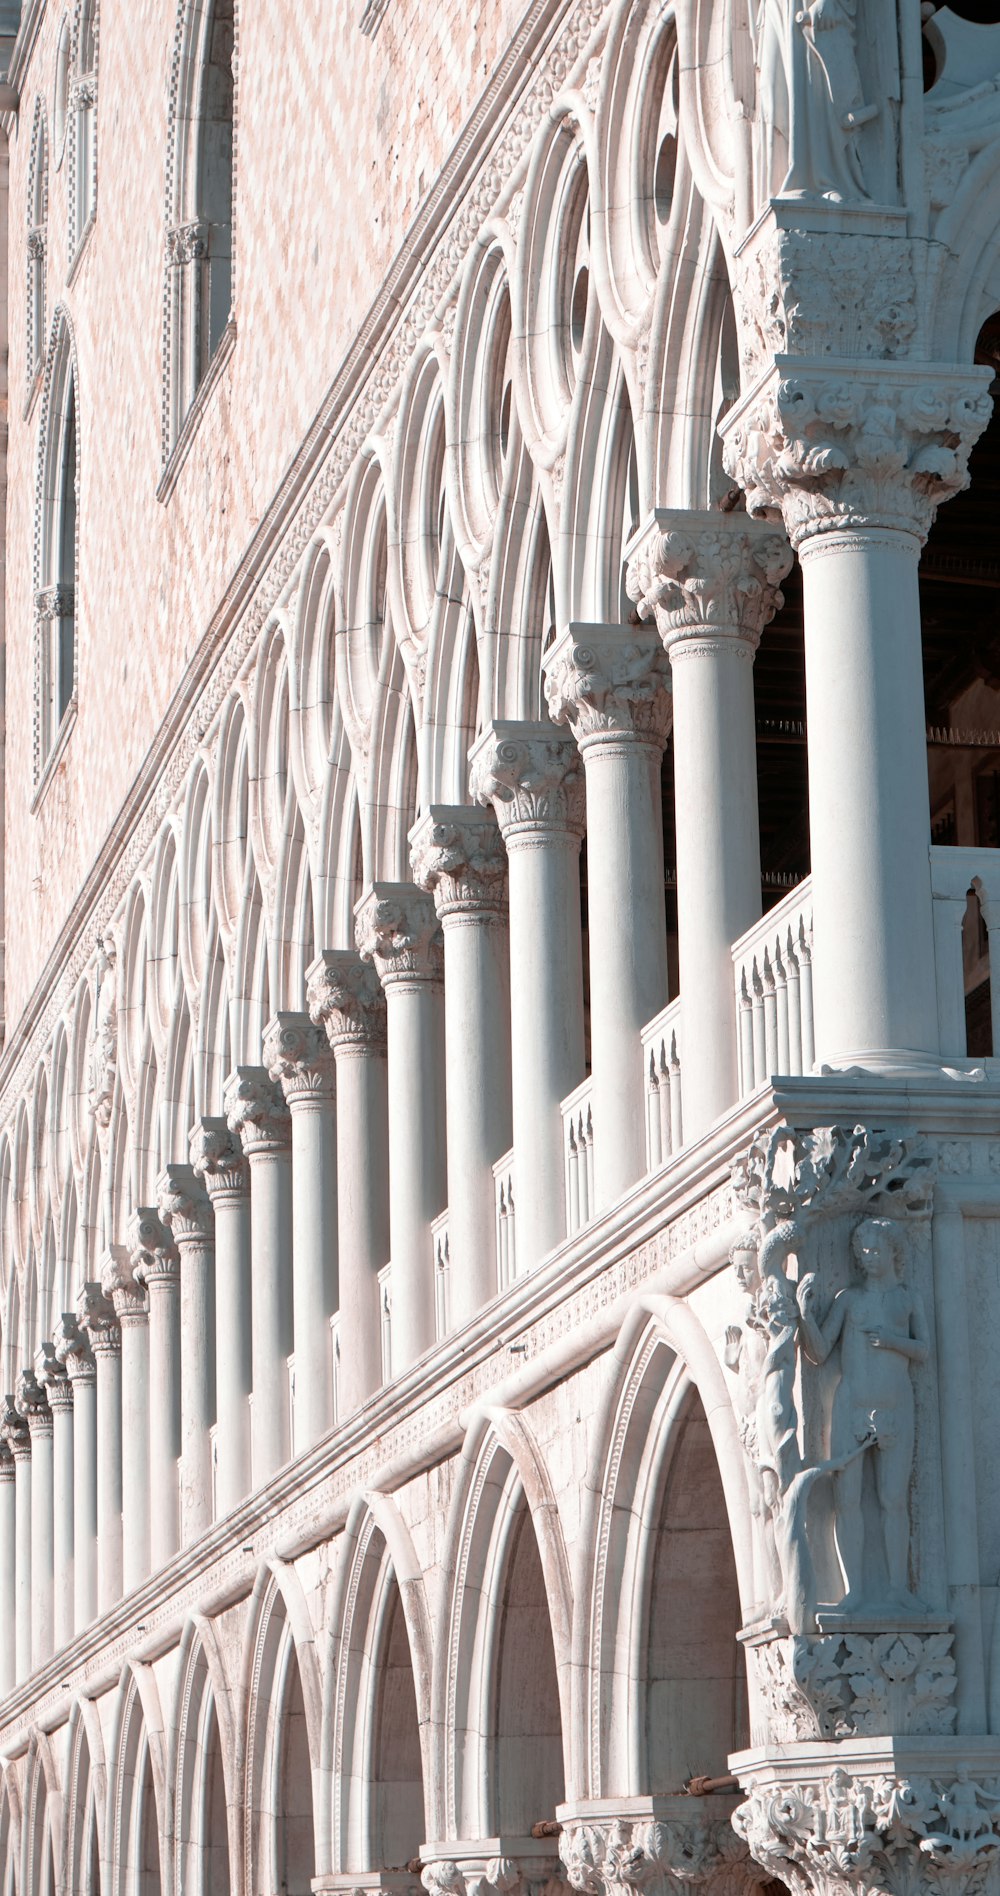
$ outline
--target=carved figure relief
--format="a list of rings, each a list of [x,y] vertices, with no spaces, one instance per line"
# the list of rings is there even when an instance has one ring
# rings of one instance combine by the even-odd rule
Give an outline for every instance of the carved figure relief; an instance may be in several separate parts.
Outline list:
[[[736,1381],[735,1406],[746,1459],[759,1585],[766,1595],[762,1618],[794,1636],[817,1629],[817,1547],[824,1533],[813,1518],[814,1494],[827,1483],[827,1512],[841,1583],[839,1597],[829,1597],[827,1611],[887,1619],[926,1610],[909,1586],[910,1542],[909,1493],[915,1438],[913,1370],[927,1359],[928,1331],[920,1296],[906,1279],[907,1224],[929,1211],[930,1173],[918,1150],[900,1135],[834,1128],[803,1134],[782,1127],[756,1141],[736,1174],[737,1194],[758,1214],[754,1238],[734,1253],[734,1268],[745,1297],[744,1322],[727,1330],[724,1362]],[[804,1268],[810,1254],[823,1256],[831,1294],[824,1299],[821,1273]],[[857,1217],[869,1208],[895,1215]],[[822,1569],[829,1585],[832,1561],[826,1557]]]
[[[857,147],[856,132],[878,114],[879,105],[865,100],[857,56],[858,0],[811,0],[803,6],[796,0],[759,0],[755,22],[759,146],[758,203],[772,196],[816,197],[839,201],[859,200],[868,196]]]

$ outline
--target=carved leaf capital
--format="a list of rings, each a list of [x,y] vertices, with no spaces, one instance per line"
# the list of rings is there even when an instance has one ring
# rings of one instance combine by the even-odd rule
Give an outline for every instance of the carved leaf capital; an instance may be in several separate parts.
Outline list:
[[[411,833],[411,866],[415,882],[433,895],[439,919],[459,914],[501,918],[506,912],[507,855],[493,812],[471,807],[432,805]]]
[[[707,633],[742,640],[755,650],[764,627],[784,603],[780,585],[792,566],[792,554],[784,535],[774,524],[754,520],[745,515],[658,509],[630,543],[625,585],[643,620],[654,619],[661,638],[674,660],[688,643],[701,643]]]
[[[470,753],[470,790],[475,802],[484,805],[492,803],[503,835],[508,844],[522,831],[536,832],[541,828],[582,837],[584,826],[585,794],[582,761],[574,738],[549,723],[496,722],[485,730]]]
[[[265,1027],[263,1043],[264,1062],[272,1080],[279,1084],[289,1105],[304,1100],[330,1099],[334,1093],[335,1075],[333,1055],[325,1032],[306,1013],[280,1012]]]
[[[605,738],[633,736],[662,747],[669,731],[672,712],[669,665],[659,639],[631,628],[594,625],[569,624],[548,652],[543,663],[546,699],[554,724],[568,723],[582,746]]]
[[[443,975],[443,940],[434,901],[425,891],[410,883],[379,883],[374,884],[356,914],[356,936],[359,953],[373,963],[383,984],[440,981]]]

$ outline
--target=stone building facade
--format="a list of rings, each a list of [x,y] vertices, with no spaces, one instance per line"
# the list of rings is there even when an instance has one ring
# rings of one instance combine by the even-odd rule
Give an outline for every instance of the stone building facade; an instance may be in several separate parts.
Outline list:
[[[459,1896],[739,1896],[783,1885],[797,1896],[989,1896],[1000,1890],[1000,1057],[1000,425],[990,417],[1000,354],[1000,8],[894,0],[339,0],[27,0],[0,8],[5,153],[4,938],[0,1140],[0,1894]]]

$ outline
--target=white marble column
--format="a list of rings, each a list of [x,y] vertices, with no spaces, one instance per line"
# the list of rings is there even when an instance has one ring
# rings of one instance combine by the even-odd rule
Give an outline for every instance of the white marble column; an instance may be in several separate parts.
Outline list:
[[[180,1370],[179,1475],[180,1545],[187,1546],[211,1525],[213,1514],[212,1495],[211,1430],[215,1417],[214,1237],[214,1222],[210,1201],[192,1166],[168,1164],[157,1183],[158,1211],[170,1231],[180,1259],[179,1304]]]
[[[579,854],[584,828],[584,785],[582,764],[574,738],[548,723],[496,722],[481,735],[470,754],[470,787],[477,803],[492,803],[507,847],[509,871],[513,1135],[519,1272],[529,1269],[566,1238],[566,1221],[560,1101],[582,1081],[585,1072]]]
[[[144,1286],[148,1297],[148,1379],[150,1526],[150,1565],[155,1572],[176,1553],[179,1543],[179,1479],[181,1378],[180,1257],[171,1232],[155,1207],[138,1207],[130,1219],[129,1236],[132,1267],[136,1282]]]
[[[121,1481],[122,1552],[122,1588],[128,1593],[150,1573],[149,1334],[147,1302],[142,1286],[136,1282],[129,1253],[123,1245],[112,1245],[102,1260],[101,1288],[111,1301],[120,1331]],[[104,1427],[99,1357],[98,1424],[101,1434]],[[103,1530],[104,1519],[102,1511],[98,1532]]]
[[[28,1424],[31,1443],[31,1501],[30,1524],[31,1558],[31,1670],[37,1669],[52,1656],[54,1620],[53,1466],[53,1417],[45,1389],[38,1382],[33,1369],[26,1369],[18,1377],[15,1395],[16,1405]]]
[[[45,1388],[52,1417],[52,1541],[54,1585],[53,1592],[53,1650],[58,1651],[72,1638],[74,1622],[74,1391],[64,1363],[58,1355],[54,1339],[42,1344],[35,1357],[35,1373],[38,1383]]]
[[[262,1066],[240,1066],[226,1082],[225,1101],[230,1130],[239,1135],[250,1166],[251,1187],[252,1316],[251,1321],[252,1393],[251,1445],[253,1487],[258,1487],[289,1459],[290,1449],[289,1402],[287,1359],[292,1349],[292,1292],[291,1273],[292,1227],[290,1118],[281,1092]]]
[[[377,882],[357,909],[357,944],[363,958],[373,961],[386,995],[388,1038],[389,1193],[390,1222],[392,1373],[397,1376],[433,1345],[435,1338],[434,1279],[430,1224],[447,1203],[443,954],[441,930],[431,898],[412,884]]]
[[[272,1080],[281,1086],[291,1117],[292,1169],[292,1279],[294,1383],[294,1454],[302,1453],[330,1429],[333,1423],[330,1320],[338,1307],[337,1254],[337,1134],[334,1057],[325,1034],[305,1013],[281,1012],[264,1029],[263,1056]]]
[[[493,813],[469,807],[433,805],[411,834],[411,861],[415,882],[432,893],[444,939],[447,1169],[449,1191],[450,1309],[452,1327],[461,1327],[497,1293],[493,1165],[510,1147],[512,1135],[510,1068],[510,982],[506,852]]]
[[[123,1520],[122,1361],[122,1331],[112,1301],[105,1296],[98,1282],[83,1284],[77,1301],[77,1320],[89,1339],[95,1362],[96,1473],[97,1611],[103,1614],[118,1602],[124,1589]]]
[[[935,1065],[939,1047],[929,855],[930,825],[917,567],[937,504],[964,485],[968,452],[989,416],[988,371],[929,363],[859,362],[847,379],[831,384],[828,362],[784,356],[724,421],[727,468],[746,489],[751,509],[780,508],[802,567],[806,666],[810,831],[814,928],[813,983],[817,1063],[895,1068]],[[825,313],[801,302],[796,316],[821,338]],[[815,295],[815,283],[804,274],[788,287],[788,298]]]
[[[646,1080],[639,1041],[642,1028],[662,1009],[668,999],[661,787],[662,756],[671,718],[669,667],[657,636],[642,629],[608,625],[571,624],[559,635],[544,661],[546,699],[554,722],[570,724],[585,764],[588,883],[594,894],[589,910],[591,1065],[593,1084],[595,1187],[598,1208],[615,1203],[646,1171]]]
[[[215,1514],[220,1519],[242,1501],[250,1490],[251,1303],[252,1297],[249,1169],[239,1141],[223,1118],[203,1118],[190,1134],[190,1151],[193,1170],[205,1186],[214,1214],[215,1242],[215,1307],[214,1311],[216,1428]]]
[[[13,1689],[16,1675],[16,1606],[17,1584],[16,1543],[16,1486],[15,1463],[10,1447],[5,1440],[0,1440],[0,1598],[8,1603],[0,1615],[0,1699]]]
[[[793,560],[781,528],[745,515],[657,510],[630,544],[627,585],[643,619],[653,618],[669,657],[672,674],[678,936],[682,1033],[682,1108],[685,1139],[698,1138],[738,1098],[738,1044],[732,945],[762,913],[753,662],[763,629],[783,603],[779,587]]]
[[[56,1360],[64,1366],[72,1393],[72,1468],[71,1475],[73,1578],[71,1631],[78,1635],[97,1615],[98,1587],[97,1393],[95,1360],[86,1335],[73,1315],[65,1314],[56,1328],[53,1341]]]
[[[14,1640],[14,1660],[15,1682],[20,1684],[30,1675],[32,1664],[32,1444],[27,1422],[16,1407],[12,1396],[8,1393],[0,1406],[0,1434],[12,1455],[15,1470],[14,1547],[15,1583],[12,1598],[15,1629]]]
[[[375,968],[350,951],[324,951],[307,971],[307,993],[311,1019],[324,1027],[336,1060],[340,1375],[338,1421],[354,1413],[382,1384],[381,1329],[377,1276],[389,1259],[389,1197],[387,1029],[385,1000]]]

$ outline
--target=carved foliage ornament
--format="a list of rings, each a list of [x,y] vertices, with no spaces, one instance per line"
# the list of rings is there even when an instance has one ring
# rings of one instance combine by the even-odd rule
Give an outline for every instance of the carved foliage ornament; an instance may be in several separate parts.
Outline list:
[[[743,515],[686,514],[679,510],[659,510],[632,543],[625,585],[643,620],[654,619],[661,638],[672,657],[684,641],[710,633],[746,640],[755,649],[764,628],[784,603],[780,585],[792,566],[792,555],[783,533],[769,523],[756,522]]]
[[[553,723],[569,723],[580,743],[634,734],[662,747],[670,728],[671,710],[669,665],[659,640],[637,633],[629,635],[610,628],[569,625],[544,660],[544,691]]]
[[[356,919],[356,938],[360,955],[373,962],[383,983],[395,981],[440,981],[443,976],[443,940],[433,899],[422,890],[408,884],[376,884],[358,912]]]
[[[995,1888],[1000,1855],[1000,1780],[974,1781],[964,1769],[943,1780],[926,1777],[855,1777],[840,1765],[824,1783],[747,1784],[748,1796],[732,1820],[758,1862],[800,1896],[846,1896],[846,1891],[886,1892],[888,1896],[926,1896],[949,1890],[955,1896],[984,1896]]]
[[[926,1633],[895,1630],[882,1634],[838,1632],[819,1636],[798,1636],[750,1643],[747,1656],[766,1712],[767,1742],[781,1743],[813,1739],[831,1740],[873,1734],[938,1735],[952,1732],[957,1712],[953,1701],[957,1680],[950,1633]]]
[[[471,912],[500,917],[506,913],[507,854],[495,819],[491,813],[457,807],[432,806],[413,834],[411,846],[411,868],[416,884],[433,894],[438,917]]]
[[[693,1886],[718,1892],[718,1896],[735,1896],[767,1881],[767,1873],[754,1863],[730,1824],[699,1815],[686,1820],[639,1822],[616,1820],[610,1823],[564,1822],[560,1838],[560,1852],[571,1886],[585,1896],[625,1896],[625,1892],[651,1892],[651,1896],[668,1896]]]
[[[241,1066],[227,1079],[224,1100],[230,1130],[239,1137],[248,1156],[256,1151],[279,1149],[290,1144],[290,1117],[281,1090],[263,1067]]]
[[[582,764],[576,742],[569,734],[561,735],[552,725],[495,724],[478,740],[470,759],[470,788],[475,801],[482,804],[493,803],[502,832],[507,840],[521,828],[535,829],[542,824],[583,836],[585,795]]]
[[[764,382],[728,416],[722,428],[726,471],[745,489],[751,513],[782,512],[793,546],[824,530],[884,527],[926,538],[938,505],[968,485],[968,455],[989,419],[993,404],[986,390],[989,370],[956,370],[931,376],[900,369],[830,361],[815,367],[783,358]]]
[[[334,1089],[334,1072],[333,1057],[325,1032],[311,1020],[308,1014],[281,1012],[265,1028],[263,1047],[264,1060],[272,1080],[280,1084],[289,1103],[297,1100],[331,1097]]]
[[[311,966],[307,976],[306,998],[311,1020],[324,1027],[331,1047],[350,1046],[382,1050],[386,1047],[387,1033],[385,998],[374,966],[349,951],[327,951]]]
[[[846,235],[768,226],[740,257],[732,294],[740,338],[741,368],[745,388],[770,367],[776,355],[891,359],[905,354],[916,329],[916,301],[911,246],[905,238]]]
[[[739,1204],[759,1217],[788,1218],[806,1210],[834,1214],[866,1210],[875,1198],[887,1193],[908,1214],[929,1215],[933,1190],[932,1153],[922,1141],[896,1129],[830,1126],[802,1132],[783,1124],[758,1134],[733,1168],[733,1186]]]
[[[220,1118],[204,1118],[189,1134],[189,1151],[193,1172],[202,1179],[209,1194],[244,1194],[249,1188],[248,1172],[240,1141],[230,1129],[227,1120]]]

